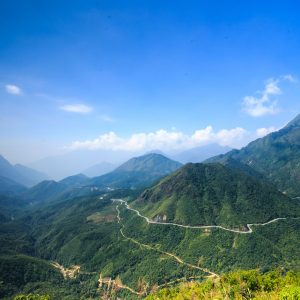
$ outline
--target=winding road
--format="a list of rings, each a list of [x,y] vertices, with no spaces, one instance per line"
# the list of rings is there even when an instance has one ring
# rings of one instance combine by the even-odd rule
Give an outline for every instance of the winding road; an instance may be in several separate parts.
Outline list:
[[[133,211],[140,217],[144,219],[145,219],[148,224],[164,225],[175,226],[184,228],[197,229],[203,229],[216,228],[231,232],[242,234],[249,234],[253,232],[252,227],[259,226],[265,226],[278,221],[288,219],[285,217],[276,218],[267,222],[263,223],[252,223],[246,224],[247,230],[230,229],[219,225],[201,225],[197,226],[185,225],[175,223],[165,222],[160,222],[154,221],[145,216],[141,215],[141,214],[138,210],[131,208],[127,202],[128,201],[126,201],[122,199],[111,199],[114,203],[115,201],[119,202],[124,203],[126,208],[129,210]],[[300,217],[296,217],[294,218],[289,218],[292,219],[299,219]]]
[[[122,228],[120,230],[121,235],[125,238],[142,247],[158,252],[158,253],[166,255],[172,258],[178,262],[179,263],[187,266],[194,269],[197,269],[204,272],[209,274],[211,276],[215,277],[219,277],[219,275],[211,271],[206,268],[202,268],[198,266],[185,262],[180,258],[174,254],[160,250],[156,248],[146,244],[141,243],[138,241],[132,238],[125,235],[123,231],[123,225],[121,222],[120,214],[119,205],[116,206],[118,223],[121,224]]]
[[[154,247],[140,242],[130,237],[126,236],[123,230],[124,226],[121,221],[119,205],[124,205],[127,209],[132,211],[136,213],[140,217],[144,219],[149,224],[163,225],[174,226],[185,228],[196,229],[200,229],[215,228],[220,229],[231,232],[241,234],[249,234],[253,232],[252,227],[259,226],[265,226],[278,221],[288,219],[287,217],[276,218],[267,222],[263,223],[252,223],[246,224],[247,230],[243,230],[231,229],[218,225],[211,225],[195,226],[185,225],[167,222],[160,222],[154,221],[143,215],[139,211],[135,209],[130,207],[126,200],[120,199],[111,199],[111,201],[120,203],[116,205],[117,214],[117,218],[118,222],[121,226],[120,231],[122,237],[142,247],[159,253],[168,256],[176,261],[177,263],[185,265],[190,268],[196,269],[208,274],[210,274],[206,277],[219,278],[220,275],[206,268],[202,268],[196,265],[191,264],[184,261],[181,258],[174,254],[160,250]],[[137,295],[145,295],[147,291],[136,291],[125,285],[120,285],[117,287],[126,289],[133,293]],[[187,278],[180,278],[157,287],[161,288],[174,283],[179,282]],[[293,217],[289,219],[299,219],[300,217]],[[196,279],[198,276],[189,278],[190,279]]]

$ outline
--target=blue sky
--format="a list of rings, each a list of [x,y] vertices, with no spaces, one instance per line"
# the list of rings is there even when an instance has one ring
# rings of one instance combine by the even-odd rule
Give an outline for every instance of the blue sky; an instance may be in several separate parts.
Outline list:
[[[158,147],[165,151],[180,150],[214,142],[238,148],[251,140],[283,126],[300,111],[300,58],[300,3],[296,1],[115,1],[61,1],[1,0],[0,5],[0,152],[13,162],[27,163],[46,156],[79,149],[93,150],[97,149],[130,151],[145,150]]]

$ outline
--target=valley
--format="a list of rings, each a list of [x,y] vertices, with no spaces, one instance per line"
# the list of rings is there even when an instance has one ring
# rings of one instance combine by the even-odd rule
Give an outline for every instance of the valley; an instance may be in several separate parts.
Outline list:
[[[217,162],[179,164],[160,154],[151,153],[131,159],[107,174],[92,178],[80,174],[68,177],[58,182],[45,180],[30,188],[18,188],[14,194],[10,192],[13,185],[7,180],[2,181],[4,195],[0,197],[0,223],[0,281],[6,284],[0,288],[0,297],[6,300],[19,293],[37,293],[50,295],[51,299],[137,299],[151,296],[164,290],[193,282],[212,282],[217,285],[231,271],[255,269],[264,274],[279,269],[284,273],[300,270],[300,204],[298,194],[282,192],[263,173],[232,157],[223,158]],[[288,136],[291,132],[284,129]]]

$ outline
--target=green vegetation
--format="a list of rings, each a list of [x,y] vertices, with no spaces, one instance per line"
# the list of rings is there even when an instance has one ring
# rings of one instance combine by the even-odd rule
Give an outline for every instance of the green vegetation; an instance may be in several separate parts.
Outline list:
[[[241,270],[224,274],[220,279],[216,280],[208,279],[201,283],[193,282],[181,284],[181,285],[174,288],[169,288],[163,289],[146,297],[147,300],[162,300],[175,299],[181,300],[186,299],[221,300],[225,299],[248,300],[252,299],[269,300],[296,300],[300,299],[300,272],[289,272],[285,273],[279,270],[263,273],[258,270]]]
[[[233,150],[224,155],[220,155],[210,159],[206,162],[220,162],[224,161],[224,158],[231,158],[249,166],[257,172],[260,173],[280,190],[285,192],[291,196],[296,197],[300,195],[300,187],[299,183],[300,175],[300,115],[299,115],[282,129],[276,132],[270,134],[263,138],[254,141],[240,150]]]
[[[4,256],[0,257],[0,282],[6,283],[0,290],[0,298],[3,299],[6,295],[11,295],[18,292],[26,287],[28,288],[28,282],[31,286],[41,282],[45,282],[54,286],[59,284],[62,279],[62,275],[47,262],[40,259],[23,255],[17,255],[13,256]]]
[[[0,195],[14,196],[26,191],[26,187],[8,178],[1,176],[0,177]]]
[[[156,185],[144,191],[140,187],[150,184],[179,167],[178,163],[156,154],[150,154],[129,161],[115,171],[92,180],[80,175],[70,177],[60,182],[45,181],[24,193],[25,201],[8,197],[0,197],[0,299],[18,299],[98,299],[102,297],[108,299],[136,299],[158,289],[157,294],[151,294],[148,299],[227,299],[299,299],[299,274],[291,271],[300,270],[300,218],[300,201],[288,197],[267,181],[263,175],[243,162],[231,157],[223,157],[221,163],[201,164],[188,164],[162,180]],[[221,225],[227,228],[239,229],[242,233],[227,231],[220,228],[188,228],[159,224],[149,224],[135,212],[127,209],[124,203],[110,200],[116,198],[122,198],[142,213],[157,220],[192,225]],[[263,223],[279,217],[287,218],[262,226],[251,226],[253,232],[247,233],[246,223]],[[179,283],[186,282],[176,288],[162,289]],[[214,279],[203,280],[210,274],[216,275]],[[106,187],[127,187],[128,188],[112,190]],[[230,272],[238,269],[245,270],[253,269],[257,270]],[[101,189],[94,189],[96,183]],[[217,279],[218,275],[229,272]],[[69,273],[76,269],[78,273]]]
[[[18,296],[14,297],[14,300],[49,300],[51,299],[49,295],[38,295],[30,294],[26,295],[22,294],[24,295],[16,295]]]
[[[136,212],[128,211],[123,204],[121,210],[121,216],[124,227],[124,233],[142,243],[150,245],[164,251],[176,254],[187,262],[206,268],[214,272],[219,273],[226,272],[237,269],[266,268],[273,268],[281,266],[289,270],[300,269],[300,256],[295,254],[299,252],[300,246],[300,219],[289,219],[278,222],[272,223],[266,226],[258,226],[253,228],[253,233],[249,234],[242,234],[225,231],[221,229],[190,229],[156,224],[149,225],[145,220],[137,216]]]
[[[283,217],[300,216],[300,206],[298,200],[291,199],[279,192],[271,185],[252,176],[250,176],[239,170],[230,168],[219,164],[187,164],[152,188],[148,189],[134,202],[134,206],[153,219],[165,219],[165,221],[188,225],[221,225],[234,228],[242,227],[248,223],[263,223],[279,217]]]

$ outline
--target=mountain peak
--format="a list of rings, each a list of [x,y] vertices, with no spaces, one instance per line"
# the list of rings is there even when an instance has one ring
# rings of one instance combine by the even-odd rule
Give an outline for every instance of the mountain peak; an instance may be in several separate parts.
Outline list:
[[[114,188],[134,188],[144,186],[148,186],[152,184],[159,179],[175,171],[181,167],[181,163],[170,159],[160,154],[154,153],[150,153],[138,157],[134,157],[124,163],[113,171],[104,175],[94,178],[91,183],[98,186],[108,186]]]
[[[212,224],[234,226],[241,226],[256,221],[263,222],[267,220],[273,219],[281,215],[286,214],[293,216],[294,213],[300,214],[300,208],[295,200],[289,198],[277,190],[271,185],[239,171],[217,163],[206,164],[200,163],[195,164],[189,163],[161,181],[155,186],[144,191],[139,198],[132,204],[145,215],[154,220],[159,220],[163,219],[169,222],[187,225],[210,225]]]
[[[167,167],[167,169],[171,168],[172,170],[170,171],[173,171],[181,166],[179,162],[171,160],[163,155],[158,153],[150,153],[138,157],[134,157],[129,160],[117,168],[116,171],[145,171],[150,169],[153,171],[154,169],[161,173],[160,167],[161,168],[163,164],[164,169],[165,168]]]
[[[0,154],[0,165],[12,167],[12,166],[6,158]]]

